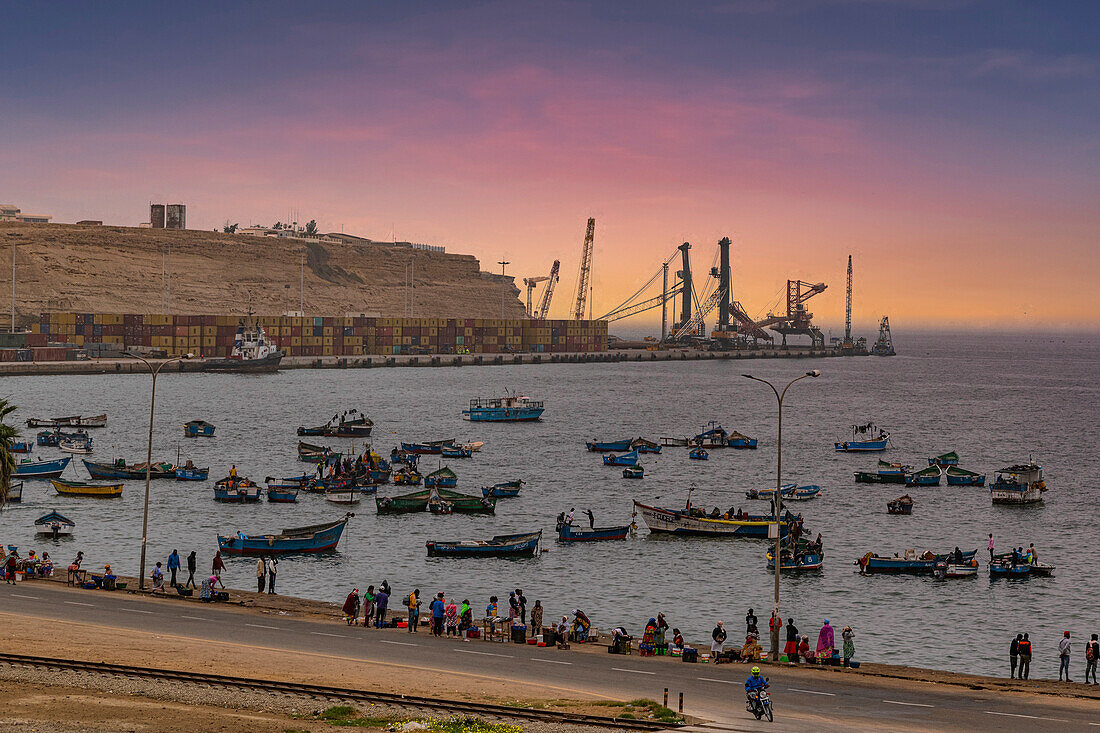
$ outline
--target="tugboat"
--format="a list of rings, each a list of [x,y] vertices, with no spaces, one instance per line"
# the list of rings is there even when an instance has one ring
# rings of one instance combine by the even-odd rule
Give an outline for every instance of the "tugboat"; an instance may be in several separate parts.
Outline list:
[[[203,371],[214,372],[259,373],[276,373],[284,353],[279,351],[276,343],[269,341],[265,330],[251,313],[241,321],[237,331],[233,349],[229,357],[223,358],[208,359],[202,366]]]
[[[892,340],[892,335],[890,330],[889,321],[887,316],[883,316],[880,322],[879,336],[870,353],[877,356],[892,356],[896,355]]]
[[[532,421],[539,421],[545,408],[541,401],[533,401],[525,396],[508,395],[502,398],[475,399],[471,400],[469,409],[461,411],[463,418],[472,421],[511,422]]]

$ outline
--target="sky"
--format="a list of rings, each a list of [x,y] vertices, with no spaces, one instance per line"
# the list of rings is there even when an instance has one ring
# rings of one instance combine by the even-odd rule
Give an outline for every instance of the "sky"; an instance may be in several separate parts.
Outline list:
[[[734,296],[753,317],[778,308],[788,277],[830,285],[808,305],[824,328],[843,329],[845,261],[855,257],[854,321],[868,335],[881,314],[901,329],[1100,329],[1100,59],[1098,3],[941,0],[769,0],[666,2],[359,2],[25,3],[0,0],[0,59],[5,70],[0,103],[0,200],[68,223],[87,218],[130,226],[147,221],[149,201],[187,203],[189,228],[316,219],[322,230],[440,244],[522,277],[547,274],[554,258],[563,262],[552,315],[563,318],[571,305],[587,217],[596,217],[593,315],[611,311],[652,277],[681,242],[689,241],[699,288],[721,237],[733,239]],[[652,324],[658,310],[630,323]]]

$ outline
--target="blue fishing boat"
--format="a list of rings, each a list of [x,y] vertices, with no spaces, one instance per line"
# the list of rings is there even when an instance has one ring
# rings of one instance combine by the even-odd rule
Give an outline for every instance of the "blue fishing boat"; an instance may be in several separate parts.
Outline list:
[[[424,484],[425,488],[439,487],[442,488],[453,488],[457,486],[457,475],[448,467],[443,467],[430,473],[424,477]]]
[[[728,435],[727,443],[728,447],[738,449],[756,449],[758,446],[758,440],[744,435],[735,431]]]
[[[804,486],[799,486],[786,493],[781,492],[781,496],[784,501],[807,501],[821,496],[822,492],[822,488],[817,485],[806,485]]]
[[[224,553],[239,555],[257,555],[307,553],[314,553],[335,550],[348,520],[355,514],[349,513],[338,521],[299,528],[285,529],[279,534],[263,535],[247,535],[238,531],[235,536],[218,536],[219,549]]]
[[[394,448],[389,457],[390,464],[395,464],[416,465],[419,459],[419,455],[415,453]]]
[[[401,448],[403,452],[419,455],[441,455],[444,446],[449,446],[453,447],[455,443],[455,439],[450,439],[439,441],[433,441],[422,443],[411,443],[401,442]]]
[[[147,463],[126,464],[125,459],[119,458],[112,463],[99,463],[82,459],[83,464],[93,479],[98,480],[133,479],[145,479],[147,471]],[[175,478],[175,466],[165,462],[154,462],[148,472],[151,479]]]
[[[635,450],[642,454],[660,454],[662,448],[659,444],[639,437],[631,442],[629,449]]]
[[[17,441],[12,443],[10,450],[11,453],[15,453],[28,454],[32,452],[34,445],[34,443],[30,441]]]
[[[860,568],[862,574],[883,573],[933,575],[935,564],[938,559],[944,559],[953,560],[953,553],[936,554],[928,551],[918,556],[914,551],[908,550],[903,557],[883,557],[870,552],[855,562]],[[969,563],[976,556],[976,550],[961,553],[964,563]]]
[[[928,458],[929,465],[936,465],[944,467],[951,466],[957,466],[959,462],[959,457],[956,451],[950,451],[950,452],[939,455],[935,457]]]
[[[442,457],[449,458],[470,458],[473,452],[470,448],[461,446],[452,446],[446,445],[441,447],[440,454]]]
[[[630,525],[587,529],[579,527],[559,521],[557,525],[558,540],[564,542],[577,542],[623,540],[629,535]]]
[[[508,395],[502,398],[472,399],[469,408],[462,412],[463,418],[472,421],[505,422],[538,421],[545,410],[543,402],[531,400],[525,396]]]
[[[780,572],[805,572],[820,571],[823,566],[823,554],[817,553],[800,553],[793,556],[786,550],[781,553]],[[774,549],[769,549],[766,553],[766,565],[768,570],[774,571]]]
[[[193,420],[184,424],[184,435],[189,438],[200,437],[213,437],[215,430],[215,426],[204,421],[200,420]]]
[[[271,503],[296,503],[298,494],[300,490],[300,484],[282,482],[272,477],[267,477],[265,481],[267,488],[267,500]]]
[[[310,482],[316,477],[316,474],[312,473],[289,477],[283,477],[278,479],[280,483],[287,484],[292,484],[301,487]]]
[[[633,442],[631,439],[614,441],[592,441],[586,442],[587,450],[591,452],[625,452],[630,450]]]
[[[619,455],[610,454],[603,457],[603,464],[609,466],[636,466],[639,458],[637,451],[629,451],[631,452]]]
[[[490,540],[430,541],[426,543],[428,557],[534,557],[538,554],[542,531],[538,532],[495,536]]]
[[[775,492],[775,488],[765,488],[763,489],[751,489],[746,492],[746,498],[751,500],[764,499],[773,500]],[[786,497],[797,488],[797,484],[793,483],[781,485],[780,490],[781,497]]]
[[[624,468],[622,474],[624,478],[631,479],[640,479],[644,478],[644,468],[640,465],[633,466],[628,466]]]
[[[516,481],[504,482],[488,487],[483,487],[482,491],[483,497],[510,498],[518,496],[524,482],[521,480],[514,480]]]
[[[701,447],[697,447],[690,450],[688,455],[689,459],[698,460],[709,460],[709,453],[705,449]]]
[[[937,486],[940,484],[941,470],[938,465],[933,465],[920,471],[908,475],[905,482],[906,486]]]
[[[38,432],[36,436],[37,445],[42,446],[57,446],[63,435],[60,430],[47,430]]]
[[[847,441],[833,443],[836,452],[869,452],[882,451],[886,449],[889,437],[889,433],[871,423],[852,426],[853,438]]]
[[[879,459],[877,471],[873,473],[860,471],[854,473],[855,483],[891,483],[904,484],[912,471],[913,467],[899,463],[891,463]]]
[[[216,482],[214,489],[214,499],[221,502],[234,503],[250,503],[259,502],[261,498],[261,491],[260,487],[248,479],[242,477],[230,476]]]
[[[200,468],[193,466],[189,460],[186,465],[182,467],[177,467],[174,471],[176,481],[204,481],[208,479],[210,467]]]
[[[1015,563],[1010,559],[1000,558],[996,558],[989,563],[989,572],[991,579],[996,578],[1026,578],[1030,576],[1032,568],[1031,564],[1023,563]]]
[[[984,486],[986,479],[986,475],[966,470],[956,466],[948,466],[946,470],[947,485],[964,486]]]
[[[32,461],[25,459],[15,466],[14,475],[24,479],[52,479],[59,478],[71,461],[71,455],[60,459],[45,461]]]

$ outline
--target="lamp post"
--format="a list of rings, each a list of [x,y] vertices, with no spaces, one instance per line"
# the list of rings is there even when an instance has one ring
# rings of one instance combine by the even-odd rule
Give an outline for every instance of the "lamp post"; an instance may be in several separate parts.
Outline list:
[[[766,384],[771,388],[777,397],[778,407],[777,456],[777,470],[774,508],[776,521],[776,539],[774,553],[774,595],[773,616],[780,619],[779,608],[781,554],[781,544],[782,540],[781,523],[782,431],[782,414],[783,400],[788,389],[796,382],[809,377],[817,378],[820,374],[820,370],[812,370],[788,383],[781,392],[769,381],[745,373],[740,376]],[[770,626],[771,646],[770,658],[774,661],[778,661],[779,651],[779,625],[771,622]]]
[[[155,400],[156,379],[161,369],[169,364],[192,358],[192,353],[166,360],[154,367],[148,360],[132,352],[122,352],[127,356],[137,359],[144,363],[152,376],[152,385],[147,450],[147,464],[146,471],[141,552],[140,557],[139,589],[144,591],[144,575],[146,555],[148,516],[150,492],[151,466],[151,457]]]
[[[501,301],[501,317],[503,320],[505,312],[505,283],[504,279],[505,273],[505,266],[511,263],[508,261],[498,261],[502,268]]]

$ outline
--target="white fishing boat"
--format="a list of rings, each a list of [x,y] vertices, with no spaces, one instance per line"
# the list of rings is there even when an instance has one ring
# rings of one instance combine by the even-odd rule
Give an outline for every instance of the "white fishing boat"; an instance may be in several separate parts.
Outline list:
[[[347,505],[360,503],[362,496],[362,492],[357,488],[341,488],[329,489],[325,491],[325,500],[331,503]]]
[[[1032,463],[1010,466],[997,471],[995,480],[990,486],[992,504],[1014,504],[1019,505],[1043,502],[1043,493],[1047,490],[1040,465]]]
[[[75,523],[54,510],[34,521],[37,535],[43,535],[55,538],[71,535],[74,527]]]
[[[61,451],[74,454],[91,454],[93,451],[91,437],[85,438],[77,438],[62,440],[58,443],[58,447]]]

